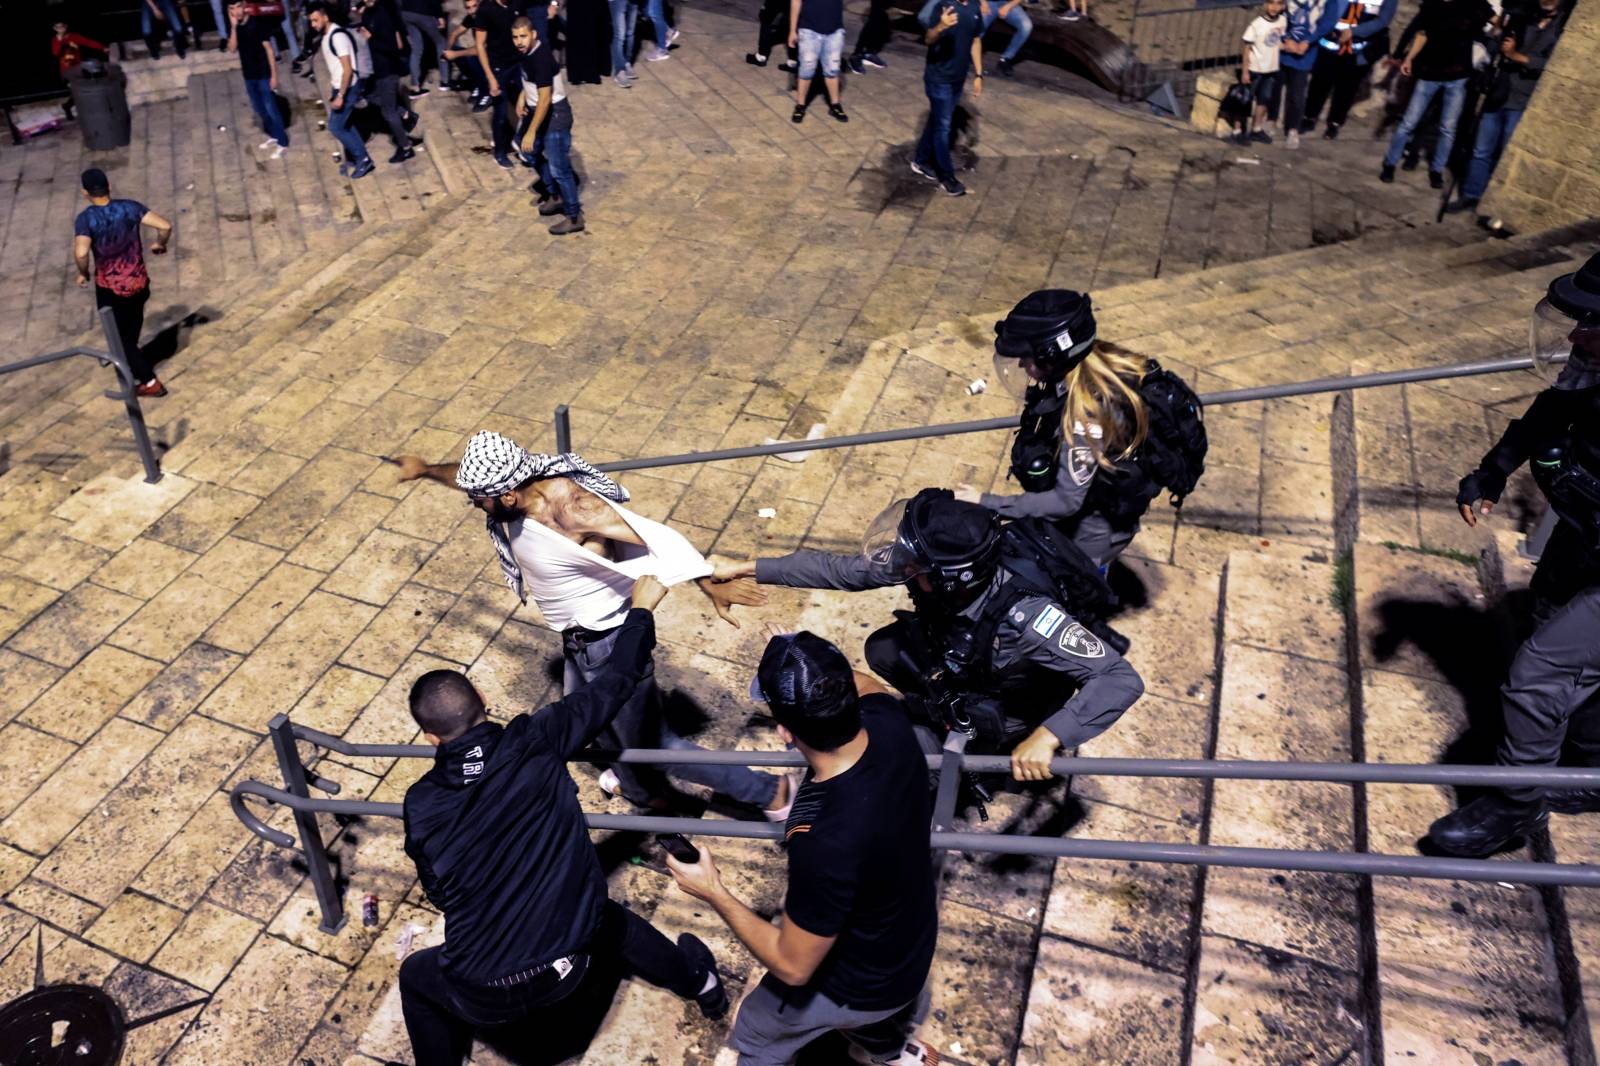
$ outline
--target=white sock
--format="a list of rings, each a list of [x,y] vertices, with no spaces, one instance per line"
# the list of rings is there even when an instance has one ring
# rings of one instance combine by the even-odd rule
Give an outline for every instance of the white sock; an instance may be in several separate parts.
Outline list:
[[[757,60],[761,62],[765,62],[768,58],[768,56],[758,52],[754,53]]]
[[[708,970],[708,972],[704,986],[700,990],[696,995],[703,995],[715,988],[719,980],[717,973],[715,969]]]

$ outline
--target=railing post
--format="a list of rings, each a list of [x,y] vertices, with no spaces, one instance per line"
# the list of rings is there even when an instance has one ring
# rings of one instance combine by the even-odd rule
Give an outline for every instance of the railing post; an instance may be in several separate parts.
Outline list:
[[[113,313],[110,308],[99,308],[97,312],[106,339],[108,356],[119,377],[122,388],[120,395],[115,396],[123,401],[144,470],[146,483],[157,483],[162,477],[159,463],[149,437],[136,391],[137,385],[121,341]]]
[[[967,734],[958,730],[951,730],[946,739],[939,769],[939,781],[935,799],[931,829],[934,833],[951,831],[956,819],[960,787],[964,773],[962,759],[969,738]],[[935,848],[932,859],[937,893],[941,899],[943,894],[943,870],[948,853],[947,849]]]
[[[319,931],[330,934],[338,932],[345,922],[342,899],[334,880],[326,849],[314,813],[296,810],[294,816],[301,845],[322,915]],[[300,759],[290,720],[283,714],[277,714],[268,726],[286,791],[300,798],[310,798],[305,768]]]
[[[572,451],[571,440],[570,415],[568,405],[562,404],[555,407],[554,418],[554,424],[557,454],[564,454]]]

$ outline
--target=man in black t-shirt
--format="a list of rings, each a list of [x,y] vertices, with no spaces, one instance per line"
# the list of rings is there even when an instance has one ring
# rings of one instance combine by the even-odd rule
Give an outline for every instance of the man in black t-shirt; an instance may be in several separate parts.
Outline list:
[[[576,178],[570,162],[572,111],[566,99],[566,85],[551,45],[539,35],[529,17],[520,17],[513,23],[512,38],[520,57],[514,69],[521,80],[516,109],[519,119],[519,148],[524,158],[533,158],[546,191],[538,209],[541,216],[560,214],[567,216],[549,227],[555,236],[579,232],[585,229]]]
[[[396,151],[389,159],[389,163],[402,163],[414,158],[414,145],[423,144],[423,138],[411,132],[417,121],[417,115],[401,97],[401,80],[409,70],[409,49],[400,10],[395,0],[374,0],[364,11],[360,30],[367,41],[372,64],[372,77],[365,94],[378,108],[396,146]]]
[[[1486,0],[1424,0],[1415,23],[1417,31],[1401,67],[1402,76],[1416,76],[1417,82],[1405,114],[1392,138],[1379,176],[1383,182],[1393,182],[1395,169],[1435,95],[1444,93],[1437,140],[1429,170],[1430,183],[1435,189],[1443,187],[1443,170],[1450,157],[1460,116],[1466,99],[1469,78],[1473,71],[1472,44],[1495,14]]]
[[[870,677],[854,672],[839,648],[808,632],[773,637],[762,658],[752,693],[767,701],[782,737],[802,753],[811,769],[797,794],[786,827],[789,873],[782,925],[774,926],[729,893],[706,849],[692,865],[668,857],[668,866],[684,891],[710,904],[769,972],[743,1002],[730,1039],[741,1066],[777,1066],[790,1061],[808,1042],[837,1030],[875,1063],[911,1064],[928,1061],[930,1050],[908,1036],[928,1010],[927,982],[937,935],[937,914],[929,835],[931,815],[925,759],[900,704]]]
[[[263,150],[273,147],[272,158],[280,158],[290,142],[277,99],[276,51],[270,28],[264,20],[250,15],[247,5],[235,2],[228,8],[232,28],[227,47],[239,56],[241,70],[249,101],[268,137],[259,147]]]
[[[492,103],[491,132],[495,162],[504,169],[513,169],[510,153],[515,122],[513,111],[520,82],[517,66],[521,54],[512,40],[512,26],[529,5],[523,0],[481,0],[474,15],[474,28],[479,58],[484,70]],[[535,32],[544,37],[536,22]]]

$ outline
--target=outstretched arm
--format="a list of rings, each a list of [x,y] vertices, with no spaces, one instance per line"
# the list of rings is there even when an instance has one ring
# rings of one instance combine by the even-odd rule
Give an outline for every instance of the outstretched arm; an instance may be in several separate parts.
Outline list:
[[[399,455],[385,460],[400,468],[398,480],[402,482],[424,478],[448,485],[453,488],[457,487],[455,478],[459,463],[429,464],[419,456],[411,455]]]

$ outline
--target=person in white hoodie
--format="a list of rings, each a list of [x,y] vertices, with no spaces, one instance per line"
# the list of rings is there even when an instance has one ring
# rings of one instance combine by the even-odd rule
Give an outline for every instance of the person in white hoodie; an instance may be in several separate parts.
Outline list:
[[[523,603],[530,593],[549,627],[563,635],[563,688],[568,693],[605,671],[619,627],[627,616],[634,581],[648,573],[668,586],[695,580],[711,600],[717,615],[733,625],[732,605],[760,605],[766,598],[751,582],[713,582],[711,565],[680,533],[620,506],[630,498],[626,490],[575,454],[530,453],[499,433],[480,431],[469,440],[460,463],[430,464],[415,455],[396,456],[401,481],[425,478],[460,487],[487,516],[486,526],[507,584]],[[794,780],[735,766],[672,766],[671,776],[704,786],[760,810],[777,822],[786,819],[794,790]],[[618,748],[697,748],[666,725],[652,666],[602,740]],[[662,808],[658,773],[642,773],[634,766],[619,763],[601,776],[601,787],[646,808]]]

